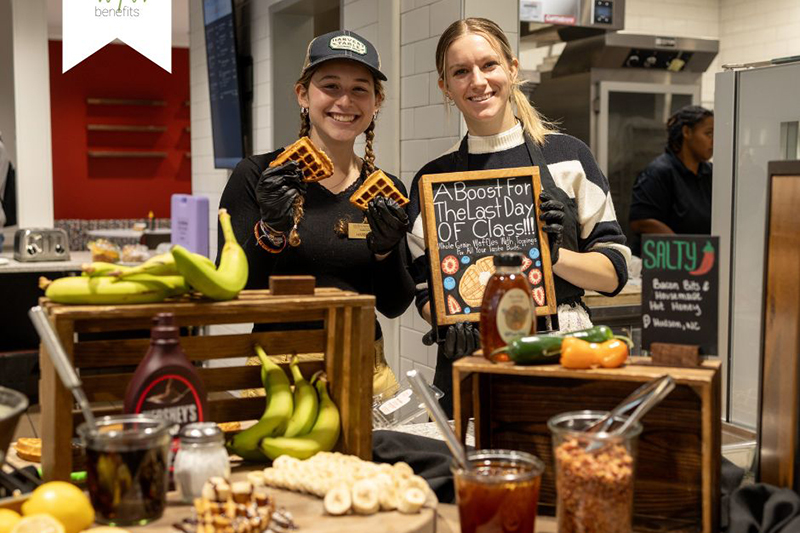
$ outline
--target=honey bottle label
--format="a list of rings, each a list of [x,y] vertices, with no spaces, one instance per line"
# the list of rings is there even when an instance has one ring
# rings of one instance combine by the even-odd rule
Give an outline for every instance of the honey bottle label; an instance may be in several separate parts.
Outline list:
[[[533,316],[533,308],[531,296],[522,289],[518,288],[512,288],[505,293],[501,298],[496,313],[496,323],[498,332],[503,341],[507,343],[518,337],[530,334]]]

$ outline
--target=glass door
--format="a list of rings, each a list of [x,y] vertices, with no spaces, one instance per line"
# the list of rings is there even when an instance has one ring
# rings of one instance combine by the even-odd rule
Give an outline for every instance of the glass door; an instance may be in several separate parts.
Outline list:
[[[595,154],[601,169],[608,178],[617,218],[630,243],[635,244],[634,238],[639,238],[630,232],[628,219],[633,185],[637,176],[652,160],[663,152],[666,142],[666,122],[671,115],[684,106],[700,102],[700,85],[659,85],[648,83],[614,82],[599,82],[599,113],[596,136],[598,144]]]

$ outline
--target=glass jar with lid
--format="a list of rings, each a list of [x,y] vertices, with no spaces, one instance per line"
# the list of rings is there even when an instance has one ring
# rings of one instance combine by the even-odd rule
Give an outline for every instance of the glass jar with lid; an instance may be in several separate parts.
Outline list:
[[[174,475],[179,492],[183,501],[190,502],[201,496],[203,486],[208,479],[215,476],[230,478],[230,465],[228,455],[224,445],[225,441],[223,433],[214,422],[190,423],[183,427],[180,433],[180,447],[175,457],[174,464]]]

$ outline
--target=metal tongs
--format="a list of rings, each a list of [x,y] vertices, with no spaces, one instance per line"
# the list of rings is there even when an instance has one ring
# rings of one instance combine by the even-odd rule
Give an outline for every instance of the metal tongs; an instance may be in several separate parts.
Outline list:
[[[607,436],[616,436],[624,434],[627,429],[637,422],[648,412],[665,398],[675,387],[675,381],[671,376],[665,375],[638,388],[613,409],[586,429],[584,433],[603,433]],[[636,409],[619,427],[609,431],[618,417],[632,409]],[[603,446],[602,439],[596,439],[585,450],[592,451]]]

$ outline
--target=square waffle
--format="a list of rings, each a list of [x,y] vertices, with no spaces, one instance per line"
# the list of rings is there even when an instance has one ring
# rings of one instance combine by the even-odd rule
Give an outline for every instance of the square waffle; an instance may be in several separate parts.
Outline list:
[[[269,166],[274,167],[278,166],[290,160],[298,161],[301,170],[304,176],[304,181],[309,182],[316,182],[330,177],[333,173],[333,163],[327,155],[313,144],[309,137],[304,136],[289,146],[272,161]]]
[[[377,170],[370,174],[364,182],[353,194],[350,198],[350,202],[355,206],[362,210],[366,210],[369,202],[378,195],[393,199],[402,207],[406,205],[409,201],[394,185],[391,179],[381,170]]]

